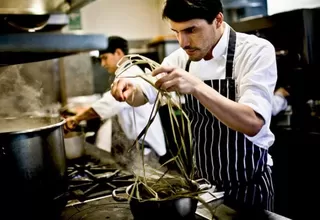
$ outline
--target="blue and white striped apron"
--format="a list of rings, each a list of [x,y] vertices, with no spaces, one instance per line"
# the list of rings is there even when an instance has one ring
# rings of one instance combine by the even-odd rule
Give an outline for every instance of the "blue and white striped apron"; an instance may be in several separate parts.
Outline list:
[[[273,197],[274,193],[270,167],[267,164],[267,159],[268,151],[255,145],[246,138],[244,134],[236,131],[229,128],[212,115],[198,100],[191,95],[186,95],[186,99],[185,110],[188,115],[191,122],[196,161],[199,175],[207,179],[213,184],[217,185],[218,190],[222,190],[225,192],[224,203],[230,207],[235,208],[243,206],[257,206],[272,211],[273,209]],[[222,95],[234,101],[236,96],[235,81],[232,76],[233,70],[233,64],[236,41],[236,34],[231,28],[230,31],[226,68],[226,79],[220,80],[209,80],[203,81],[208,85],[216,90]],[[190,61],[187,62],[186,71],[189,71]]]

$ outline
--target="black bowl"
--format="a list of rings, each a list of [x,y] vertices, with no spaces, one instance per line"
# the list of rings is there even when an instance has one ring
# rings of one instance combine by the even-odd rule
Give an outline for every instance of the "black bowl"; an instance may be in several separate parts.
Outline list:
[[[190,198],[180,198],[172,200],[160,201],[149,201],[141,202],[134,198],[130,199],[130,206],[131,212],[135,220],[154,219],[164,220],[167,219],[184,219],[191,220],[195,219],[195,214],[197,207],[198,200]]]
[[[178,219],[178,220],[182,219],[191,220],[195,219],[195,213],[197,208],[198,200],[193,198],[187,197],[181,197],[169,200],[147,201],[141,201],[134,197],[132,197],[129,203],[130,205],[131,212],[135,220],[143,220],[147,219],[155,220]],[[133,184],[125,188],[115,189],[112,194],[113,198],[117,201],[127,201],[129,196],[131,193],[133,186]],[[195,191],[200,190],[206,190],[211,188],[211,184],[205,179],[199,179],[201,180],[194,181]],[[116,194],[119,193],[126,193],[127,198],[121,197]],[[205,184],[203,185],[199,184],[202,180]]]

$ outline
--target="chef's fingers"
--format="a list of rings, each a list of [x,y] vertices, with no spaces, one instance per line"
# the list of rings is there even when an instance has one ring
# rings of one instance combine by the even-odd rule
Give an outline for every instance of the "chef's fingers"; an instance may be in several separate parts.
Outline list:
[[[173,74],[169,74],[165,75],[159,79],[157,80],[155,84],[156,88],[160,89],[165,90],[170,87],[173,86],[174,83],[177,83],[177,81],[173,79],[175,79],[175,75]],[[170,82],[170,86],[162,86],[166,83],[167,83]]]
[[[172,72],[175,68],[174,67],[162,66],[158,68],[157,68],[152,72],[152,76],[156,76],[162,73],[166,73],[168,74]]]
[[[133,99],[134,97],[133,95],[136,89],[130,82],[128,82],[126,88],[123,92],[124,99],[127,100],[130,98]]]
[[[117,81],[119,80],[114,80],[114,81],[111,85],[111,94],[116,98],[115,96],[117,87]]]
[[[126,80],[122,79],[115,81],[114,82],[112,88],[112,92],[111,92],[114,97],[117,101],[125,101],[125,98],[123,94],[125,92],[128,82]]]
[[[77,126],[78,124],[77,120],[73,117],[68,118],[66,119],[66,123],[64,124],[64,128],[66,131],[70,131],[74,130]]]
[[[172,92],[174,91],[179,92],[177,89],[179,86],[177,83],[177,79],[171,79],[173,80],[166,81],[163,83],[161,85],[160,89],[165,91]]]

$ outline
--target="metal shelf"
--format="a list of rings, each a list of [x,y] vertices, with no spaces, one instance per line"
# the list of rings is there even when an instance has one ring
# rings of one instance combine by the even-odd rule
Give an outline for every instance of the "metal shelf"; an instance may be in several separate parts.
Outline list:
[[[257,7],[261,7],[263,4],[260,2],[251,2],[244,0],[242,1],[235,1],[229,2],[223,5],[223,8],[226,9],[230,10],[246,8],[252,7],[250,8]]]
[[[0,35],[0,65],[8,65],[39,61],[57,58],[77,53],[105,49],[107,46],[106,36],[102,35],[71,34],[53,33],[19,33],[15,34],[6,34]]]

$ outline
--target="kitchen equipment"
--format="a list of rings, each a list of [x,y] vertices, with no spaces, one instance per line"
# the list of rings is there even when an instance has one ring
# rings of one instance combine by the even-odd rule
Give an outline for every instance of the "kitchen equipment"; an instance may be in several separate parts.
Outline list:
[[[2,176],[0,181],[1,207],[0,205],[1,219],[5,216],[10,216],[10,219],[44,219],[43,216],[54,218],[59,215],[66,202],[65,194],[68,188],[67,181],[67,171],[63,135],[63,124],[66,122],[58,117],[18,117],[16,118],[4,118],[0,119],[0,172]]]
[[[69,193],[67,206],[72,206],[78,204],[84,203],[93,200],[97,200],[111,195],[113,190],[121,187],[128,186],[134,183],[134,176],[131,174],[116,168],[112,168],[111,166],[98,164],[93,162],[89,160],[91,162],[85,163],[78,162],[68,167],[68,171]]]
[[[5,0],[0,1],[0,65],[8,65],[17,64],[40,61],[58,58],[82,52],[89,52],[95,50],[101,50],[107,47],[106,35],[98,34],[85,34],[63,33],[62,29],[69,24],[69,18],[71,14],[87,4],[95,1],[93,0]]]
[[[18,15],[20,16],[14,15],[4,17],[4,20],[10,25],[15,28],[19,30],[19,29],[24,31],[33,32],[43,29],[47,24],[50,17],[50,15],[46,14],[48,15],[36,15],[38,16],[30,15]]]
[[[105,35],[83,34],[74,34],[66,33],[64,34],[56,32],[37,32],[35,33],[18,33],[0,34],[0,65],[18,64],[23,63],[47,60],[66,56],[82,52],[87,52],[93,50],[98,50],[103,49],[107,46]]]
[[[107,152],[111,152],[112,140],[112,119],[106,119],[100,127],[98,131],[97,132],[96,140],[95,141],[95,145],[100,149]]]
[[[0,14],[31,14],[38,15],[52,13],[69,13],[78,9],[95,0],[27,0],[29,1],[23,0],[3,0],[1,1],[0,2]]]
[[[188,197],[184,197],[176,199],[159,201],[148,201],[140,202],[136,197],[132,197],[130,201],[130,208],[133,216],[136,219],[194,219],[195,213],[197,208],[198,200],[193,198]],[[113,198],[117,201],[123,201],[127,200],[132,190],[133,184],[125,188],[121,188],[113,190],[112,194]],[[197,190],[208,190],[213,186],[205,179],[200,179],[193,182]],[[118,193],[122,193],[125,192],[127,196],[127,198],[119,196]],[[205,184],[201,184],[202,181]]]
[[[92,132],[89,132],[85,133],[82,131],[80,131],[84,128],[81,128],[79,125],[77,130],[79,131],[74,131],[66,133],[64,136],[64,141],[66,156],[67,159],[70,160],[76,159],[82,157],[84,154],[85,156],[85,146],[86,138],[93,136],[96,133]]]
[[[85,134],[81,132],[68,132],[64,137],[64,141],[66,156],[66,158],[70,160],[74,159],[79,158],[84,155],[85,151],[84,147],[85,139]]]

